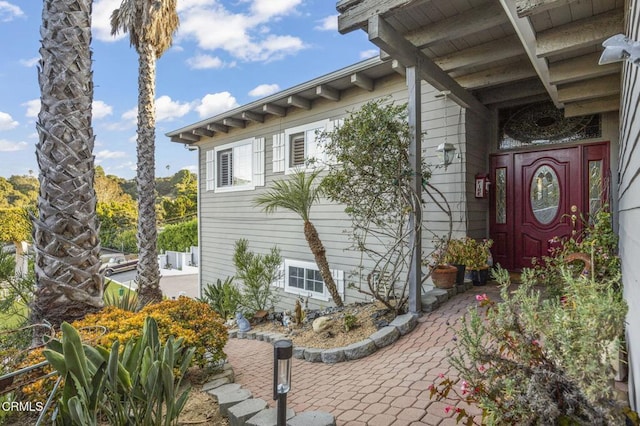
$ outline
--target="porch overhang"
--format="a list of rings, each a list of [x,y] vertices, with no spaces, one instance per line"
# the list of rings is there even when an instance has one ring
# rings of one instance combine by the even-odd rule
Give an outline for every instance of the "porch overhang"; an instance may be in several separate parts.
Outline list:
[[[416,66],[421,78],[438,89],[450,92],[450,97],[464,107],[483,114],[488,110],[542,98],[550,100],[568,116],[605,112],[618,109],[620,64],[598,65],[602,41],[613,35],[624,32],[624,0],[348,0],[341,0],[337,2],[339,32],[345,33],[360,29],[368,33],[370,41],[381,49],[381,57],[396,60],[405,67]],[[581,86],[589,96],[565,96],[569,93],[580,91]]]

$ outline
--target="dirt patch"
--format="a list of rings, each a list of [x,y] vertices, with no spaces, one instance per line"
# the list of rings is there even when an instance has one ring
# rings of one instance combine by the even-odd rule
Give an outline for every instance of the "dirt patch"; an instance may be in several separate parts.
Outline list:
[[[276,320],[269,321],[252,325],[252,331],[282,333],[292,340],[294,346],[323,349],[342,347],[361,341],[373,334],[382,326],[386,325],[394,318],[394,314],[380,303],[359,303],[346,305],[343,309],[321,315],[331,318],[331,326],[318,334],[312,330],[312,320],[306,320],[300,325],[293,325],[289,330]],[[356,318],[356,326],[347,331],[345,327],[345,317],[351,316]]]
[[[200,386],[194,386],[191,390],[187,401],[178,419],[178,425],[227,426],[229,425],[229,420],[221,415],[217,404],[214,400],[212,396],[200,390]]]

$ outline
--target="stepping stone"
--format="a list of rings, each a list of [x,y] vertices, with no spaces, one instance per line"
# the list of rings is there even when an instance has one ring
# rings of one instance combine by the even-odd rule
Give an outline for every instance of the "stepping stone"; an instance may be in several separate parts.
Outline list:
[[[304,359],[311,362],[322,362],[322,355],[323,349],[311,348],[307,348],[304,352]]]
[[[373,341],[377,348],[381,348],[389,345],[396,341],[401,335],[399,328],[393,325],[389,325],[391,326],[384,327],[372,334],[369,338]]]
[[[233,383],[235,378],[233,369],[230,364],[226,363],[222,366],[222,370],[218,373],[210,377],[209,380],[212,381],[222,378],[228,378],[230,383]]]
[[[424,312],[431,312],[435,310],[440,305],[435,297],[427,296],[423,296],[421,299],[421,304],[423,313]]]
[[[336,424],[335,418],[332,414],[324,412],[318,411],[309,411],[297,415],[287,421],[287,426],[335,426]]]
[[[401,335],[405,335],[414,329],[417,323],[418,316],[414,314],[408,313],[403,315],[397,316],[389,325],[397,328]],[[423,310],[424,312],[424,305]]]
[[[277,426],[277,408],[269,408],[258,413],[246,421],[246,426]],[[286,416],[287,420],[295,416],[294,410],[287,408],[286,412]]]
[[[210,390],[212,390],[221,386],[227,384],[231,383],[228,377],[224,377],[205,383],[202,387],[202,391],[206,392]]]
[[[448,291],[444,289],[435,288],[427,292],[428,295],[436,298],[437,299],[439,304],[441,304],[445,302],[449,299],[449,295]]]
[[[335,348],[329,349],[322,351],[321,358],[323,363],[332,364],[345,361],[346,358],[344,352],[343,348]]]
[[[305,354],[306,348],[302,347],[294,347],[293,350],[293,358],[300,359],[305,359],[304,352]]]
[[[226,393],[234,391],[239,390],[241,389],[241,385],[236,383],[229,383],[231,384],[226,384],[213,389],[207,391],[207,393],[213,396],[216,401],[217,401],[220,395]]]
[[[345,356],[349,360],[353,360],[365,357],[375,352],[377,348],[375,344],[371,339],[367,338],[367,339],[355,343],[343,348]]]
[[[229,415],[229,409],[234,406],[242,402],[251,398],[252,394],[249,390],[243,389],[239,389],[237,390],[231,391],[223,393],[218,396],[218,402],[221,414],[226,417],[230,416]]]
[[[229,408],[229,420],[231,426],[242,426],[246,424],[246,420],[252,417],[269,406],[267,402],[262,399],[251,398],[237,404]]]
[[[249,340],[256,340],[256,332],[254,331],[250,331],[245,333],[245,338]]]

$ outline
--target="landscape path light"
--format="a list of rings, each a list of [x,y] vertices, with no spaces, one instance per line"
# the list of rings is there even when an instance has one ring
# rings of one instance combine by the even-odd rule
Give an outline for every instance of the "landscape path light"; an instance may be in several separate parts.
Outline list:
[[[291,388],[291,374],[292,344],[291,340],[282,339],[274,342],[274,368],[273,397],[277,402],[277,426],[286,426],[286,402],[287,394]]]

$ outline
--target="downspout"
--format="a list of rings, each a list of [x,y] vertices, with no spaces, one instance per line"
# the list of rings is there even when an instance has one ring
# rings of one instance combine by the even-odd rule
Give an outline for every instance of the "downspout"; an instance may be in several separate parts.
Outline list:
[[[198,254],[198,287],[199,297],[202,297],[202,240],[201,217],[201,176],[200,145],[195,145],[185,144],[184,147],[191,151],[195,149],[197,152],[197,163],[198,167],[197,180],[197,226],[198,246],[197,250]]]

